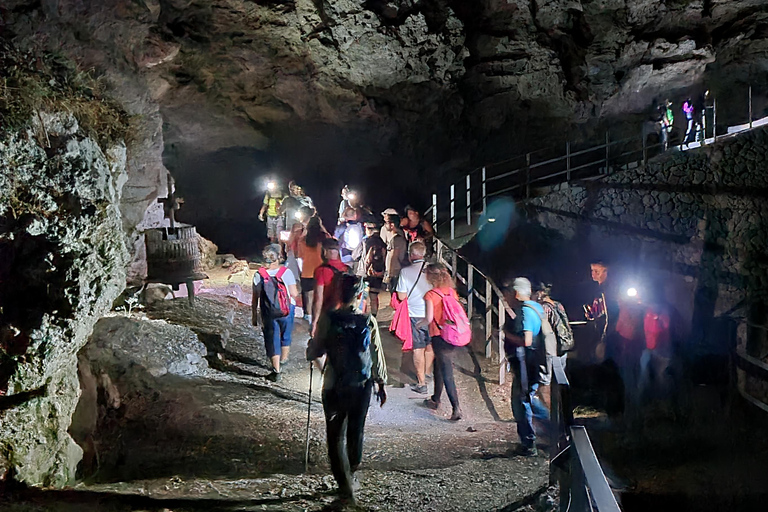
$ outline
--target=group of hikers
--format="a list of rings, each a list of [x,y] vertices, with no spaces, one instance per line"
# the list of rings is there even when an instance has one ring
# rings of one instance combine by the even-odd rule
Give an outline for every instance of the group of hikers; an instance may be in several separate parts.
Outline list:
[[[433,379],[433,392],[422,401],[426,408],[439,410],[444,390],[452,408],[450,421],[460,421],[464,417],[454,376],[454,357],[471,342],[471,327],[448,267],[431,259],[434,231],[415,209],[407,207],[402,218],[394,208],[383,211],[380,222],[345,185],[333,237],[312,208],[298,216],[283,244],[269,244],[263,251],[264,266],[256,273],[253,283],[253,325],[262,325],[267,354],[273,367],[267,379],[280,381],[282,364],[288,357],[295,313],[300,301],[311,335],[305,357],[324,371],[322,399],[326,419],[329,460],[343,500],[353,500],[358,484],[355,474],[361,460],[365,420],[373,390],[382,406],[386,400],[387,371],[378,323],[379,293],[390,291],[394,316],[389,328],[403,343],[403,350],[412,351],[416,380],[410,387],[417,394],[428,395],[428,381]],[[525,456],[537,456],[535,420],[549,421],[551,379],[556,368],[565,368],[568,351],[574,348],[574,336],[564,306],[551,298],[551,285],[542,283],[534,288],[526,277],[517,277],[507,288],[506,299],[512,310],[505,325],[505,351],[513,376],[511,403],[520,441],[514,453]],[[627,389],[663,380],[668,361],[670,313],[649,307],[638,320],[637,308],[621,306],[608,278],[608,266],[597,261],[591,266],[592,278],[600,288],[600,295],[583,309],[586,317],[601,332],[594,352],[617,366]],[[643,330],[645,345],[640,353],[631,353],[629,337],[638,338],[629,329]]]
[[[708,96],[708,91],[695,101],[690,97],[686,98],[681,107],[681,109],[686,121],[686,128],[680,144],[686,146],[692,142],[701,141],[705,138],[706,116],[706,100]],[[668,99],[663,104],[658,106],[655,113],[655,123],[657,123],[659,136],[664,152],[668,149],[674,126],[674,122],[675,118],[673,108],[673,102]]]

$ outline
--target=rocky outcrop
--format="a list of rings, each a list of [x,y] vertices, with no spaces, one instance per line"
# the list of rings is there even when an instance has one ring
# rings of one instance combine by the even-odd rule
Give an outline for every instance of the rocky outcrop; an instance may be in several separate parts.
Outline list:
[[[1,471],[29,484],[60,486],[72,481],[82,452],[67,433],[78,398],[77,352],[85,343],[96,320],[110,309],[113,301],[124,288],[127,257],[123,232],[123,218],[120,211],[121,191],[126,180],[126,147],[119,143],[106,148],[82,133],[74,116],[40,114],[27,132],[6,136],[0,143],[0,331],[2,350],[0,425]]]

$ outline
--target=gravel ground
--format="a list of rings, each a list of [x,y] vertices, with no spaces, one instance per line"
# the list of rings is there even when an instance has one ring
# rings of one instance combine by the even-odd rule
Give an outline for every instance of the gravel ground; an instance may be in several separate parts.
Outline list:
[[[275,510],[298,511],[338,509],[325,453],[325,430],[318,390],[321,378],[315,374],[310,431],[310,468],[303,472],[309,374],[303,355],[308,337],[306,322],[297,319],[292,353],[280,384],[264,380],[269,370],[260,330],[250,326],[250,307],[224,296],[201,295],[192,309],[184,298],[161,302],[148,308],[146,315],[191,328],[209,348],[221,354],[210,358],[214,365],[201,380],[164,376],[153,382],[151,396],[134,397],[135,411],[115,419],[113,432],[104,433],[96,444],[118,462],[70,491],[23,490],[11,495],[3,510],[19,511],[56,510],[85,512],[107,510]],[[383,332],[390,375],[389,400],[383,408],[372,402],[366,429],[366,441],[358,500],[361,509],[396,511],[476,511],[509,510],[530,505],[546,485],[548,470],[545,454],[530,459],[507,455],[517,440],[508,405],[509,389],[492,381],[497,372],[482,358],[467,352],[456,360],[457,383],[466,419],[450,423],[450,407],[434,412],[422,406],[423,397],[409,389],[408,357],[402,357],[398,341]],[[392,312],[385,310],[378,315],[384,331]]]

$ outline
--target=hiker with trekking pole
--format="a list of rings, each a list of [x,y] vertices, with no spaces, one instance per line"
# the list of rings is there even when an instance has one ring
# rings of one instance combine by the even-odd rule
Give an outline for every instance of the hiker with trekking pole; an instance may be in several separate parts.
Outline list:
[[[307,348],[307,360],[312,362],[327,355],[324,369],[322,399],[326,422],[329,457],[332,471],[339,488],[340,500],[354,504],[354,492],[360,486],[355,474],[362,459],[364,428],[371,396],[375,383],[377,399],[382,407],[386,400],[385,384],[387,377],[386,363],[380,339],[369,315],[359,313],[355,306],[362,298],[365,290],[364,281],[356,276],[344,273],[335,277],[339,280],[340,304],[338,308],[328,311],[320,317],[314,337],[309,342]],[[307,436],[309,432],[309,416],[311,409],[311,391],[310,387]]]

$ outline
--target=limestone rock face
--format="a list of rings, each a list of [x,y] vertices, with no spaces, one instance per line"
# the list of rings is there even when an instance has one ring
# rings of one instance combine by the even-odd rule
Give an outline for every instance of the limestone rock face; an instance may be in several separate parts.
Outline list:
[[[71,481],[82,452],[67,433],[78,398],[77,352],[85,343],[96,320],[110,309],[112,302],[124,288],[127,257],[120,204],[122,187],[126,180],[126,150],[123,144],[104,149],[95,141],[82,135],[73,117],[40,115],[52,144],[38,144],[33,130],[0,141],[0,274],[0,336],[2,343],[2,391],[9,403],[0,413],[0,445],[7,456],[7,467],[0,467],[2,473],[13,467],[17,478],[30,484],[62,486]]]

